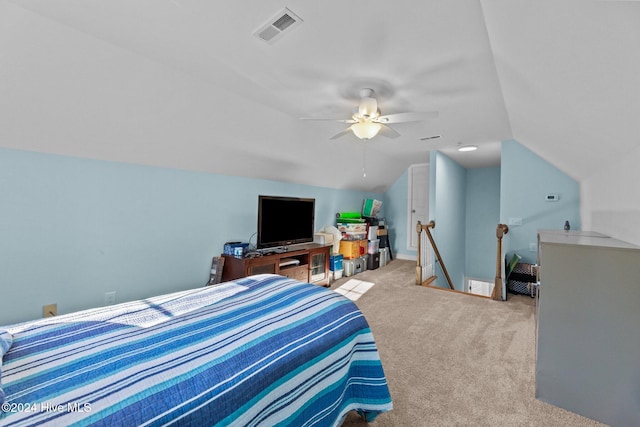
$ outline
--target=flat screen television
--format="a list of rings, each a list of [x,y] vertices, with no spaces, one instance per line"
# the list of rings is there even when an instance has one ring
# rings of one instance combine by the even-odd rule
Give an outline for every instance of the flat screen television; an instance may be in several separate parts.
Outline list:
[[[315,199],[259,195],[258,208],[257,249],[278,247],[310,242],[314,241]]]

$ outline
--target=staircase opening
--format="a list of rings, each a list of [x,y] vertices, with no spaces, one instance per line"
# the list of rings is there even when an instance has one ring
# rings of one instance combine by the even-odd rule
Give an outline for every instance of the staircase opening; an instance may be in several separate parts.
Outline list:
[[[418,247],[418,252],[416,270],[416,284],[424,286],[435,287],[443,289],[496,300],[502,300],[504,276],[505,276],[504,253],[502,242],[504,235],[508,233],[509,228],[504,224],[499,224],[496,228],[497,247],[496,256],[496,274],[494,282],[465,276],[464,281],[463,289],[459,290],[455,289],[440,253],[431,233],[429,230],[435,228],[435,221],[431,220],[428,224],[424,225],[418,220],[416,227]],[[422,233],[426,234],[428,241],[436,256],[438,265],[439,265],[446,279],[449,289],[437,286],[435,282],[438,276],[428,276],[425,278],[422,263],[422,252],[427,249],[422,243]]]

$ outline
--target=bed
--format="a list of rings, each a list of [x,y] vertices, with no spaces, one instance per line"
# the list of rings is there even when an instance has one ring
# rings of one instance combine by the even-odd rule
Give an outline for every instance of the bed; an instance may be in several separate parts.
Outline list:
[[[2,354],[0,397],[3,401],[0,422],[1,426],[60,425],[141,425],[339,426],[350,411],[357,411],[370,422],[381,412],[393,409],[391,399],[373,336],[363,315],[351,301],[328,289],[275,275],[258,275],[203,288],[13,325],[0,327],[0,350]]]

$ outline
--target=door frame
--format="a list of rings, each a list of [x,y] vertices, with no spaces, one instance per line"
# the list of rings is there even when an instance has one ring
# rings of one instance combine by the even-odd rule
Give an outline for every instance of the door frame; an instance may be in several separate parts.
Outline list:
[[[429,194],[430,168],[430,163],[421,163],[419,164],[414,164],[409,166],[407,174],[408,175],[407,196],[407,236],[406,249],[412,251],[416,251],[416,258],[421,255],[417,253],[417,247],[411,247],[412,236],[417,235],[416,224],[412,222],[412,194],[413,190],[412,169],[418,167],[426,167],[427,171],[426,205],[427,209],[425,213],[425,225],[429,219],[429,203],[430,199]],[[433,249],[429,243],[422,246],[425,247],[426,255],[422,263],[423,272],[422,273],[424,278],[429,277],[434,274],[435,268],[434,260],[435,256]]]
[[[416,224],[412,222],[412,192],[413,188],[412,171],[413,168],[427,166],[427,176],[429,179],[429,163],[422,163],[418,164],[413,164],[409,166],[407,176],[408,174],[407,197],[407,238],[406,249],[414,251],[418,248],[411,246],[412,236],[417,235],[416,228]],[[429,209],[429,204],[428,185],[427,187],[427,211],[425,214],[425,219],[428,223]]]

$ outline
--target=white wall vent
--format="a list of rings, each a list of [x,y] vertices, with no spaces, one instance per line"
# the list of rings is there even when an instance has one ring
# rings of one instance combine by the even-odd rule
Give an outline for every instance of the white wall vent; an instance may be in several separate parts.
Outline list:
[[[284,34],[289,32],[303,22],[301,18],[287,8],[285,8],[252,34],[257,37],[270,44],[271,44],[281,38]]]

